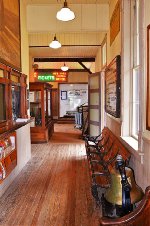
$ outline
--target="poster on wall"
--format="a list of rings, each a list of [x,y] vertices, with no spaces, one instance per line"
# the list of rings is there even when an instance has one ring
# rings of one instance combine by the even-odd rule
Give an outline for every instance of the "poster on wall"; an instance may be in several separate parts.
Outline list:
[[[20,28],[20,9],[19,0],[0,0],[0,62],[4,63],[16,69],[21,70],[21,55]]]
[[[105,74],[105,111],[115,117],[118,118],[120,117],[120,82],[121,64],[121,60],[120,55],[116,56],[111,63],[107,66]]]
[[[61,91],[61,100],[67,100],[67,91]]]
[[[146,114],[146,129],[149,130],[150,130],[150,25],[148,25],[147,30],[147,104],[146,102],[147,107]]]

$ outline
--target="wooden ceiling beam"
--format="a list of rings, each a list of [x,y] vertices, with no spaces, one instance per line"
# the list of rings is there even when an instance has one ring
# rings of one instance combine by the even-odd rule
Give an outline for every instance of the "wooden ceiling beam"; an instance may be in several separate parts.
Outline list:
[[[35,69],[35,72],[42,73],[48,73],[57,71],[58,72],[62,72],[62,70],[60,69]],[[85,69],[70,69],[67,71],[72,72],[87,72],[87,70]]]
[[[82,62],[78,62],[89,74],[93,74],[92,73],[90,70],[90,69],[87,68]]]
[[[94,57],[88,58],[68,58],[64,57],[66,58],[34,58],[34,62],[79,62],[77,63],[81,62],[79,63],[86,62],[95,62],[95,58]]]

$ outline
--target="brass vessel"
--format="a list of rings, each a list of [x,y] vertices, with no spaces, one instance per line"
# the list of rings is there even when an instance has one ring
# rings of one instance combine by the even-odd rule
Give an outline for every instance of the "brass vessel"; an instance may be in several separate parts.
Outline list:
[[[116,205],[122,205],[122,191],[121,176],[119,170],[118,170],[114,168],[111,172],[111,176],[110,174],[111,179],[111,183],[110,188],[108,188],[105,195],[105,199],[110,203]],[[141,188],[136,184],[133,173],[133,170],[127,167],[125,167],[126,176],[129,184],[130,184],[131,188],[130,195],[131,200],[131,204],[134,204],[140,201],[142,198],[144,194]]]

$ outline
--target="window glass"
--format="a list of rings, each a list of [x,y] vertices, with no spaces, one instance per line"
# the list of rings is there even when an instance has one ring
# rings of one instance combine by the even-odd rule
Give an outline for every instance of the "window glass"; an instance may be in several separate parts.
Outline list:
[[[13,120],[15,120],[20,117],[20,87],[16,86],[12,86],[12,116]]]
[[[49,90],[48,92],[48,117],[52,116],[51,115],[51,98],[50,94],[51,94]]]
[[[4,77],[4,70],[0,69],[0,77]]]
[[[139,0],[135,0],[134,7],[134,13],[133,28],[133,67],[137,67],[135,66],[139,65]]]
[[[30,91],[29,95],[30,105],[30,113],[31,117],[34,117],[35,119],[35,126],[42,126],[42,122],[41,109],[41,91]]]
[[[104,43],[102,50],[102,57],[103,55],[102,60],[102,64],[103,66],[106,65],[106,43]]]
[[[102,68],[106,66],[107,62],[107,37],[106,35],[101,45],[101,55],[102,61],[101,59],[102,67]]]
[[[2,84],[0,84],[0,121],[2,121],[6,120],[6,113],[5,98],[5,86]]]
[[[136,138],[138,138],[139,124],[139,67],[133,70],[133,92],[132,94],[133,98],[133,102],[132,105],[133,103],[132,117],[133,115],[132,120],[132,135]]]
[[[132,126],[131,134],[134,138],[138,138],[139,124],[139,0],[135,0],[133,9],[134,13],[133,12],[134,17],[133,22],[133,61],[132,80],[132,117],[132,121],[131,128]]]

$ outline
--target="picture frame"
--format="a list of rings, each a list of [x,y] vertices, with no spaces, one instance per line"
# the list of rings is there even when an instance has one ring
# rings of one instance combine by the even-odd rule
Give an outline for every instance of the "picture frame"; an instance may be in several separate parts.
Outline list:
[[[0,0],[0,49],[0,62],[1,62],[19,71],[21,71],[21,44],[20,25],[20,1],[18,0],[12,0],[14,1],[6,0]]]
[[[117,55],[106,68],[105,73],[105,111],[116,118],[120,118],[120,92],[121,86],[120,88],[121,82],[120,83],[121,67],[121,56],[119,55]]]
[[[61,91],[61,100],[67,100],[67,91]]]
[[[150,23],[147,27],[147,93],[146,108],[146,129],[149,130],[150,130]]]

